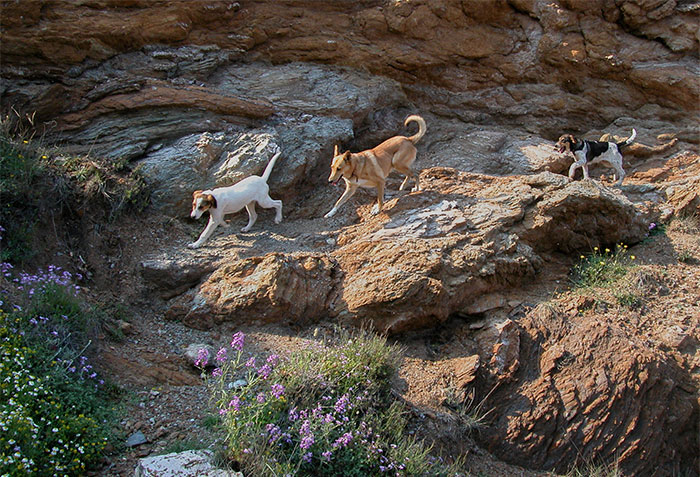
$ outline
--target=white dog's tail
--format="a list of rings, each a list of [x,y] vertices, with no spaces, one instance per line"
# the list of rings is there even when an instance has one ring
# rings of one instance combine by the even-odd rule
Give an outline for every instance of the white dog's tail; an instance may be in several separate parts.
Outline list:
[[[419,126],[419,131],[413,136],[406,138],[414,144],[421,139],[424,135],[426,131],[426,124],[423,118],[417,115],[412,115],[407,117],[404,123],[406,127],[409,122],[417,122]]]
[[[281,152],[282,151],[278,151],[272,158],[269,162],[264,171],[262,175],[262,179],[263,178],[265,182],[267,182],[278,157],[280,156]]]
[[[632,143],[636,137],[637,134],[636,129],[635,130],[633,127],[631,136],[626,140],[620,143],[617,143],[618,147],[621,147],[626,146]]]

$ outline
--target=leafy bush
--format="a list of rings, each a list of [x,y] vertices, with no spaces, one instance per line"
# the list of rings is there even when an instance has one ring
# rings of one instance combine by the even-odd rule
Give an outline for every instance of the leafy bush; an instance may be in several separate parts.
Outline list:
[[[34,142],[10,134],[5,120],[0,121],[0,223],[5,227],[0,248],[0,261],[23,263],[31,259],[33,254],[31,244],[36,224],[41,221],[47,210],[74,218],[79,216],[88,207],[94,216],[102,212],[107,220],[112,220],[127,210],[143,211],[150,201],[150,193],[140,169],[129,170],[122,161],[113,162],[82,157],[65,157],[60,153],[51,154]]]
[[[108,440],[113,410],[105,406],[108,391],[84,354],[90,343],[86,331],[89,323],[95,319],[95,314],[81,304],[72,274],[53,267],[34,275],[22,274],[15,276],[12,265],[3,262],[0,266],[0,283],[5,293],[0,301],[0,475],[18,476],[37,475],[81,475],[100,458]]]
[[[215,357],[209,357],[204,349],[200,353],[198,364],[204,368],[208,363],[217,365],[210,378],[212,400],[221,416],[230,460],[238,464],[246,475],[267,476],[306,475],[343,476],[392,475],[458,475],[455,468],[446,466],[430,456],[429,448],[404,433],[406,422],[402,406],[391,398],[390,380],[397,370],[401,354],[399,349],[388,344],[385,339],[364,332],[351,336],[343,333],[331,343],[318,343],[284,358],[271,354],[260,364],[253,356],[243,357],[244,335],[236,332],[229,348],[222,348]]]
[[[0,232],[0,261],[12,260],[20,262],[31,258],[32,253],[30,248],[26,246],[33,230],[33,223],[37,213],[37,209],[30,193],[32,185],[43,170],[38,160],[23,148],[17,147],[5,137],[0,135],[0,223],[6,226]]]
[[[623,244],[618,244],[613,252],[608,247],[601,251],[598,247],[594,247],[593,253],[587,256],[581,255],[579,264],[574,267],[571,274],[571,280],[575,288],[598,287],[603,287],[609,285],[624,276],[632,266],[636,256],[628,254],[628,246]]]

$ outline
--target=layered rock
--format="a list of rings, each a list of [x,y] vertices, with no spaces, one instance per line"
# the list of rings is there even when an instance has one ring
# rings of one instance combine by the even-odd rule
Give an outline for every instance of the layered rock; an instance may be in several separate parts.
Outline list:
[[[594,458],[615,459],[621,470],[630,475],[643,475],[653,472],[671,476],[682,462],[690,463],[694,455],[681,453],[692,450],[694,422],[697,417],[697,405],[684,390],[683,373],[646,343],[613,324],[591,320],[574,310],[569,313],[551,304],[538,307],[515,323],[511,321],[480,332],[481,359],[502,357],[486,369],[486,381],[478,382],[476,387],[485,391],[493,388],[486,405],[491,411],[492,424],[480,434],[488,448],[508,462],[566,472],[578,461]]]
[[[563,130],[587,131],[594,124],[605,126],[618,118],[631,115],[644,121],[667,120],[674,122],[696,118],[699,90],[695,80],[698,44],[696,35],[697,9],[688,2],[598,1],[594,2],[529,0],[496,1],[416,0],[405,2],[368,1],[327,5],[305,0],[287,1],[282,9],[276,1],[155,4],[144,0],[124,2],[101,0],[88,4],[65,2],[47,4],[36,1],[18,3],[6,0],[2,4],[3,106],[36,113],[38,121],[56,121],[60,129],[70,128],[116,111],[135,113],[147,109],[155,116],[165,108],[203,132],[206,121],[222,120],[234,124],[257,122],[270,116],[273,108],[306,110],[307,105],[288,103],[297,82],[310,91],[318,78],[301,74],[285,83],[244,66],[252,60],[271,61],[280,66],[295,63],[335,64],[398,81],[411,101],[438,114],[468,123],[509,125],[553,139]],[[260,101],[259,89],[236,87],[252,78],[259,86],[268,81],[278,83],[278,97],[267,103]],[[355,109],[353,95],[336,105],[339,109]],[[231,64],[239,65],[242,75],[225,68]],[[216,91],[217,81],[231,88]]]

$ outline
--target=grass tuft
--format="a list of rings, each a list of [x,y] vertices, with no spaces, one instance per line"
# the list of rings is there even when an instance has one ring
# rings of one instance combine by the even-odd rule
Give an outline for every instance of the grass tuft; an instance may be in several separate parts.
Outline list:
[[[64,214],[69,218],[80,218],[88,208],[96,218],[102,213],[108,222],[128,211],[142,212],[150,201],[150,193],[140,169],[131,170],[121,161],[114,162],[84,157],[66,157],[56,151],[50,152],[25,129],[7,126],[9,121],[6,117],[0,121],[0,223],[4,228],[0,230],[0,262],[26,263],[33,258],[32,240],[36,232],[43,229],[37,226],[55,213]]]
[[[594,246],[593,252],[587,256],[581,255],[580,261],[573,269],[570,275],[570,280],[575,288],[581,288],[604,287],[610,285],[626,275],[634,265],[636,258],[634,255],[629,254],[627,245],[622,244],[618,244],[614,250],[607,248],[600,249]]]

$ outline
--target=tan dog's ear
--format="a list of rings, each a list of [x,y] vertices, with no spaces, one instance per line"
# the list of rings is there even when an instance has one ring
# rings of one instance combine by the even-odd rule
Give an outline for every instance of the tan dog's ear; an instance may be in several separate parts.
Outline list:
[[[210,194],[207,194],[206,198],[211,204],[212,208],[217,208],[217,202],[214,196]]]
[[[334,157],[338,155],[339,154],[339,150],[338,145],[335,145],[334,147],[334,151],[333,155]]]
[[[197,190],[193,192],[193,197],[195,198],[199,196],[203,191],[204,190]]]
[[[347,162],[350,158],[351,153],[349,150],[344,153],[343,154],[343,160]]]

